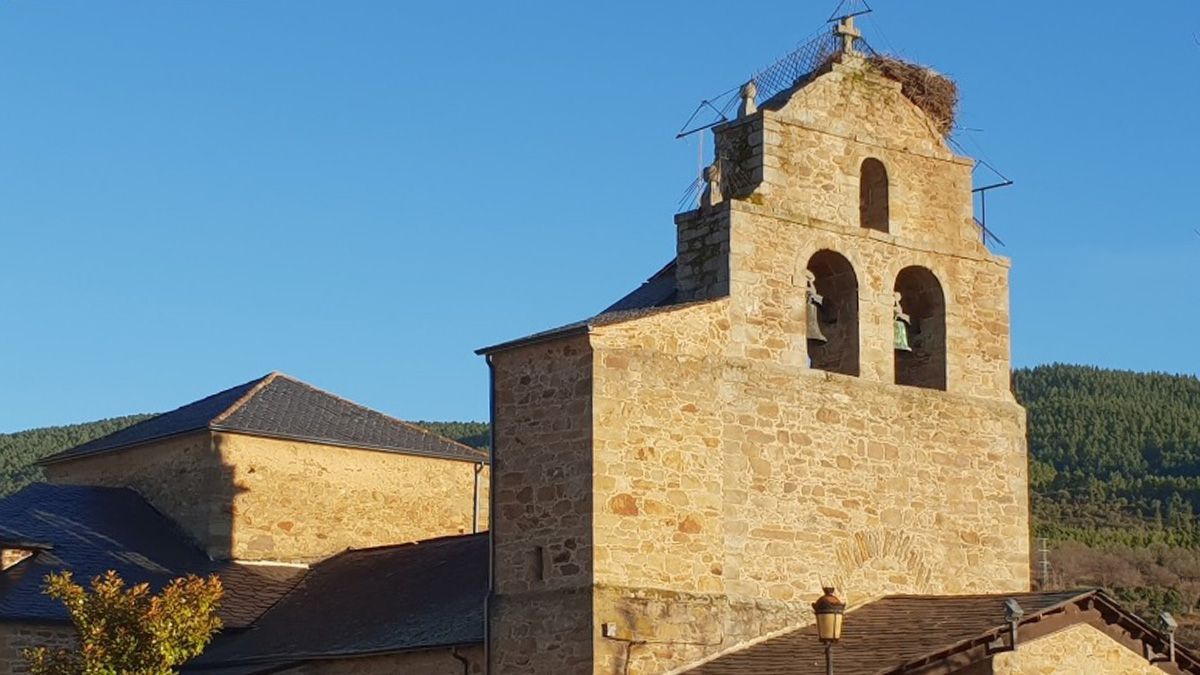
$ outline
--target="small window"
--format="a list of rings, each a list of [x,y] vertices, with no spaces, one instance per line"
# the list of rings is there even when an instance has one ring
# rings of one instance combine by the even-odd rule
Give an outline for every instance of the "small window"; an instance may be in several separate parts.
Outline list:
[[[931,271],[922,267],[907,267],[899,273],[895,287],[894,328],[895,382],[901,385],[940,390],[947,390],[946,351],[947,347],[944,293],[941,284]]]
[[[807,266],[805,295],[807,343],[810,368],[855,376],[860,374],[859,352],[858,283],[853,267],[845,257],[832,251],[824,250],[813,255]]]
[[[889,232],[889,186],[887,169],[879,159],[869,158],[862,163],[860,181],[860,222],[862,227],[886,233]]]

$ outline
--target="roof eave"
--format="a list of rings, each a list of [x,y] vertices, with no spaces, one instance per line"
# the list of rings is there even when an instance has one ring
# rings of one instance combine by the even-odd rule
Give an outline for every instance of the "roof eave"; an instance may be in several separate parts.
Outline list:
[[[99,456],[152,444],[210,430],[209,426],[201,426],[169,434],[159,436],[84,453],[70,454],[71,450],[64,451],[36,461],[33,465],[40,467]]]
[[[209,430],[214,432],[229,433],[261,438],[293,441],[356,450],[385,453],[395,455],[406,455],[474,464],[490,464],[489,454],[479,449],[477,457],[456,456],[450,453],[442,453],[405,448],[390,447],[363,443],[351,443],[311,436],[276,433],[257,432],[224,425],[209,425]],[[463,445],[464,449],[472,447]]]
[[[475,354],[485,356],[522,347],[553,341],[569,337],[574,337],[591,334],[592,328],[590,321],[581,325],[532,335],[487,347],[476,349]]]

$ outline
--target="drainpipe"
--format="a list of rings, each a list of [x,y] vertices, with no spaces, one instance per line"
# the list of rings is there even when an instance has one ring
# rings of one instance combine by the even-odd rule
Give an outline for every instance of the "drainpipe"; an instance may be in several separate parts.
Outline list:
[[[480,510],[481,502],[480,498],[481,484],[481,475],[484,467],[484,463],[477,463],[474,468],[473,518],[472,533],[478,533],[480,530],[480,525],[481,515]]]
[[[496,529],[493,522],[489,524],[488,537],[488,588],[485,600],[485,616],[483,655],[483,669],[485,674],[490,673],[490,608],[495,581],[495,570],[494,541]],[[490,476],[494,481],[495,473],[497,445],[496,440],[496,421],[495,366],[492,354],[487,354],[486,361],[489,371],[489,453],[491,472]],[[494,522],[496,490],[489,490],[489,513]]]

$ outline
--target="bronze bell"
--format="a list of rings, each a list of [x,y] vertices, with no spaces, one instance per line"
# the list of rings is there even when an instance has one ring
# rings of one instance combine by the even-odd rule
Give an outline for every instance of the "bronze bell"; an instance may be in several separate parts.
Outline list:
[[[828,342],[820,327],[820,315],[823,303],[823,297],[816,292],[814,274],[807,272],[806,301],[807,339],[813,341],[824,343]]]
[[[909,342],[909,333],[911,325],[911,318],[907,314],[903,312],[900,301],[902,295],[896,292],[894,307],[894,348],[896,351],[913,352]]]

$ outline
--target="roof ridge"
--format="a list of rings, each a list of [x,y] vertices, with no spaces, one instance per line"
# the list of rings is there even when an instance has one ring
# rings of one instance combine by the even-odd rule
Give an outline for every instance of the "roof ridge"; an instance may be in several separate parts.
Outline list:
[[[482,450],[434,432],[408,421],[393,416],[387,413],[370,407],[317,386],[280,372],[274,372],[269,377],[273,380],[277,378],[282,378],[342,402],[381,416],[412,430],[438,439],[466,450],[472,454],[478,454],[481,459],[487,459],[487,454]],[[235,408],[241,405],[240,401]]]
[[[256,396],[259,392],[276,379],[283,375],[280,371],[273,371],[258,379],[258,380],[245,394],[222,412],[208,422],[208,428],[218,425]]]

